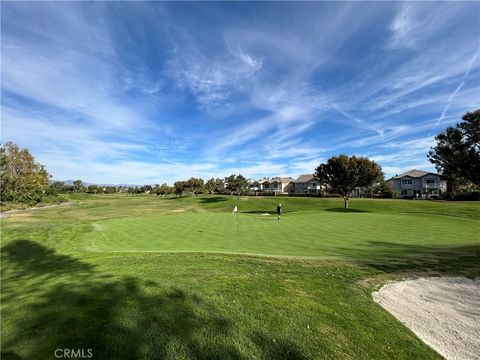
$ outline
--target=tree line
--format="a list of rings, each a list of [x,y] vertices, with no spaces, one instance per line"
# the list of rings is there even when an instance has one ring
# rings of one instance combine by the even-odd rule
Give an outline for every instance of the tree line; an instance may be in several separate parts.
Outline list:
[[[224,194],[235,194],[240,195],[248,189],[249,182],[244,176],[233,174],[225,178],[211,178],[205,182],[202,178],[191,177],[190,179],[182,181],[177,181],[171,186],[165,183],[161,184],[134,186],[116,186],[110,185],[84,184],[82,180],[75,180],[72,184],[68,184],[62,181],[52,181],[48,189],[49,194],[71,193],[80,192],[95,194],[105,194],[122,193],[134,195],[137,194],[154,194],[160,196],[165,196],[174,195],[181,196],[185,194],[191,194],[195,195],[208,193],[210,195],[215,193]]]
[[[214,193],[224,194],[226,193],[231,194],[235,193],[238,197],[243,193],[248,190],[249,184],[248,179],[239,174],[233,174],[223,179],[219,178],[212,178],[204,182],[204,180],[200,178],[192,178],[186,181],[178,181],[174,183],[171,193],[174,193],[180,196],[185,193],[193,193],[195,196],[199,193],[207,193],[211,195]]]
[[[115,193],[138,194],[148,193],[163,196],[174,194],[178,196],[188,193],[195,195],[202,193],[236,194],[238,196],[247,192],[249,185],[248,180],[240,174],[233,174],[224,178],[212,178],[206,181],[195,177],[182,181],[177,181],[171,186],[165,183],[161,184],[137,186],[85,185],[82,180],[75,180],[71,185],[61,181],[51,181],[52,177],[43,165],[37,162],[27,149],[23,149],[10,141],[0,147],[0,199],[1,203],[18,203],[33,205],[40,202],[43,198],[61,193],[84,192],[95,194],[100,193],[111,194]],[[480,188],[480,109],[464,114],[462,121],[435,136],[436,144],[429,152],[428,159],[453,187],[453,192],[457,188],[476,189]],[[387,194],[389,190],[379,164],[365,157],[348,156],[344,154],[331,158],[317,167],[314,174],[327,192],[338,194],[344,198],[346,207],[355,188],[366,188],[373,192]]]

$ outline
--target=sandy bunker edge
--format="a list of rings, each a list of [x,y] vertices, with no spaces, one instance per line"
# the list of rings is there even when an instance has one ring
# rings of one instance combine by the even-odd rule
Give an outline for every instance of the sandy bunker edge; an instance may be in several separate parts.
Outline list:
[[[424,342],[448,360],[471,359],[480,359],[480,278],[470,279],[463,277],[429,277],[388,283],[378,291],[372,294],[374,300],[410,329]]]

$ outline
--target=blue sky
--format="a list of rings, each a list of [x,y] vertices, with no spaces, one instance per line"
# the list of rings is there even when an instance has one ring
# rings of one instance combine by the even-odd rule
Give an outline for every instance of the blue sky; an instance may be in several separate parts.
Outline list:
[[[86,3],[62,2],[2,2],[1,87],[2,142],[10,140],[30,149],[57,179],[77,179],[100,183],[162,183],[195,176],[206,178],[239,173],[256,178],[264,176],[294,176],[312,172],[319,163],[339,153],[367,156],[379,162],[388,176],[413,168],[434,170],[425,157],[435,135],[447,126],[459,121],[463,113],[478,108],[480,103],[480,2],[309,2],[299,3],[247,2],[221,3],[104,2]]]

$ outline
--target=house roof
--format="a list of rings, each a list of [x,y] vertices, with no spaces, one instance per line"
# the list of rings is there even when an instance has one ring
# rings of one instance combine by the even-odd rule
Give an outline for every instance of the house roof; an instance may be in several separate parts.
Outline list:
[[[277,181],[275,182],[288,183],[294,181],[293,178],[289,177],[275,177],[271,179],[270,182],[271,183]]]
[[[425,176],[428,175],[432,175],[441,176],[441,175],[430,172],[423,171],[414,169],[408,171],[395,176],[390,179],[400,179],[404,177],[420,178]]]
[[[312,180],[316,180],[314,175],[312,174],[303,174],[305,175],[300,175],[295,181],[295,183],[300,183],[307,182]]]

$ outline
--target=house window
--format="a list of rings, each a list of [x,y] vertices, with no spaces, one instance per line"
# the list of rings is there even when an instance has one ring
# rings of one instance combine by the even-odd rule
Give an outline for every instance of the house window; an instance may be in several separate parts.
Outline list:
[[[403,196],[408,195],[408,191],[406,190],[401,190],[401,195]]]
[[[269,188],[269,184],[264,184],[264,188],[268,189]]]
[[[426,184],[431,186],[435,185],[435,179],[427,179],[426,182]]]
[[[316,183],[312,183],[312,186],[315,187],[318,185]]]
[[[402,179],[402,184],[405,185],[412,185],[413,183],[412,179]]]

